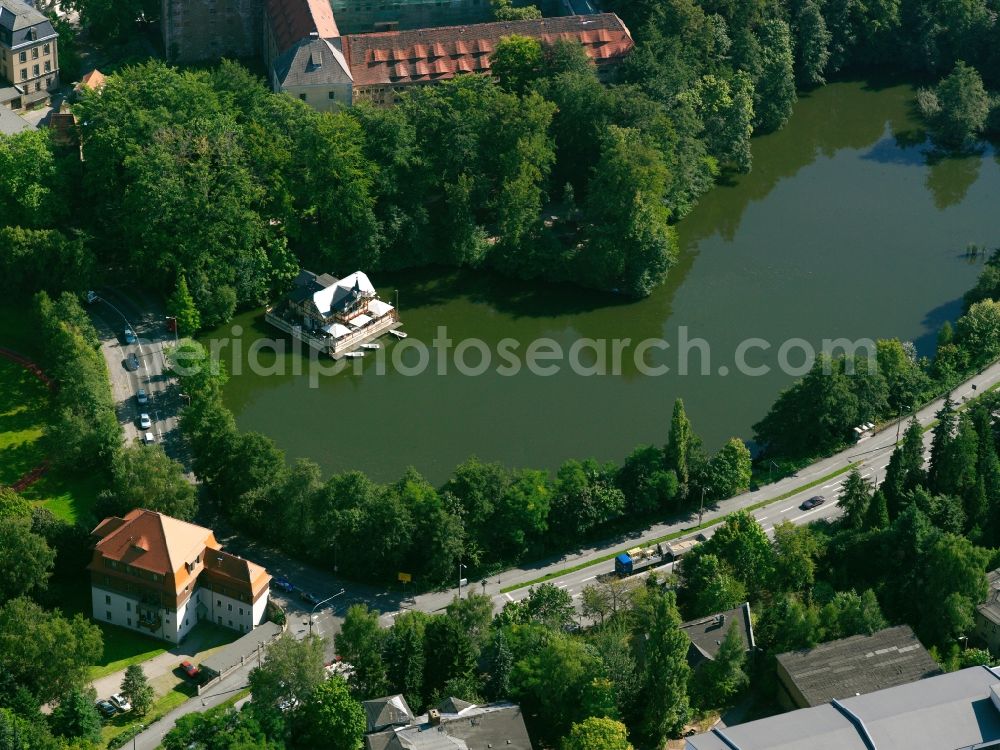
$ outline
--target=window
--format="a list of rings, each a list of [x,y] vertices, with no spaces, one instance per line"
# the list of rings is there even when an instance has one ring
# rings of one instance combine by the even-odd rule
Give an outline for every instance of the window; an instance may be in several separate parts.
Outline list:
[[[111,603],[111,599],[110,595],[106,595],[105,599],[106,601],[106,605],[110,605]]]
[[[130,602],[126,602],[126,610],[127,612],[131,612],[131,604]]]
[[[31,53],[32,59],[38,59],[39,53],[38,47],[34,47],[31,49]]]
[[[228,611],[233,611],[233,606],[234,605],[230,604],[228,606]]]
[[[222,603],[221,600],[217,600],[217,606],[220,607]]]
[[[44,70],[46,73],[51,72],[51,61],[47,60],[44,63]]]
[[[26,68],[22,68],[20,72],[20,77],[22,81],[27,79],[27,70]]]
[[[35,90],[36,92],[41,91],[41,82],[36,82],[35,85]]]
[[[228,621],[229,627],[233,627],[233,623],[231,619],[229,620]]]
[[[22,50],[19,54],[19,62],[26,62],[27,58],[27,56],[26,51]]]
[[[244,612],[244,610],[243,608],[239,608],[239,612],[240,616],[243,616]]]
[[[107,621],[111,621],[112,619],[112,614],[110,610],[108,611],[106,611],[106,617]]]
[[[300,100],[305,101],[306,101],[306,97],[307,98],[305,93],[300,93],[299,96]]]
[[[43,53],[47,56],[50,52],[50,45],[51,44],[47,43],[43,45]]]
[[[39,66],[36,64],[32,66],[32,75],[34,76],[38,76],[40,71],[39,70]]]
[[[128,619],[127,617],[127,622],[128,626],[132,627],[132,621],[130,617]]]
[[[333,91],[329,91],[328,94],[328,98],[331,100],[335,100],[335,92]]]

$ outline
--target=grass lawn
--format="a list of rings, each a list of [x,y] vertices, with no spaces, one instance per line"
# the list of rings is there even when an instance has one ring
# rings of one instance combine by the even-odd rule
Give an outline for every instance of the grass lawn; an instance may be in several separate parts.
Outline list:
[[[91,528],[100,520],[93,515],[92,509],[98,494],[106,486],[98,478],[91,475],[77,476],[68,476],[56,468],[21,493],[25,498],[47,508],[59,518],[71,523],[80,523]]]
[[[137,663],[143,662],[165,652],[168,643],[149,637],[130,629],[98,622],[104,638],[104,654],[100,663],[91,667],[89,679],[94,680]]]
[[[49,407],[49,396],[47,387],[21,366],[5,359],[0,359],[0,484],[12,484],[44,460],[46,452],[43,445],[43,434]]]
[[[196,687],[192,684],[185,682],[178,682],[174,687],[160,697],[156,698],[148,713],[143,717],[136,717],[131,712],[124,714],[119,714],[104,724],[100,744],[106,747],[108,742],[116,736],[131,727],[135,727],[140,724],[147,726],[176,708],[197,694]]]

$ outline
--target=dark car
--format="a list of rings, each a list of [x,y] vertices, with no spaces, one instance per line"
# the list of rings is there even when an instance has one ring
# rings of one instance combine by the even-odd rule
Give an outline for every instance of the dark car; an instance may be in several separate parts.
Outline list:
[[[128,355],[125,361],[125,367],[130,371],[134,371],[138,370],[139,366],[139,360],[137,354],[133,352]]]
[[[186,660],[181,662],[180,668],[188,678],[193,680],[197,679],[200,673],[200,669],[189,661]]]
[[[300,594],[301,599],[311,604],[316,604],[320,601],[315,595],[310,592],[306,591],[301,591]]]
[[[272,585],[279,590],[285,592],[291,592],[295,590],[295,588],[288,579],[281,577],[277,577],[272,580]]]
[[[106,719],[112,718],[117,713],[117,709],[112,703],[107,700],[99,700],[94,704],[100,714]]]
[[[825,497],[817,495],[810,498],[801,503],[800,508],[802,510],[809,510],[821,506],[825,501]]]

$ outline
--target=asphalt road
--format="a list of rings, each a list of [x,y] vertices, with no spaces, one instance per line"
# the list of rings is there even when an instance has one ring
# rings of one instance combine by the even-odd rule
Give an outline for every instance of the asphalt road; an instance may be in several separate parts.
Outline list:
[[[769,534],[775,525],[787,520],[797,524],[839,516],[839,493],[848,475],[846,471],[827,481],[806,489],[802,487],[856,463],[863,476],[877,484],[884,480],[885,470],[897,441],[897,423],[892,423],[878,433],[837,454],[811,465],[792,476],[724,501],[703,511],[704,521],[720,520],[733,511],[769,501],[774,501],[751,512]],[[414,609],[429,612],[441,611],[458,593],[457,587],[411,598],[343,580],[330,573],[287,557],[281,553],[235,535],[224,542],[231,551],[265,565],[273,575],[287,577],[296,587],[312,592],[322,599],[344,588],[346,592],[321,610],[313,625],[314,631],[329,639],[328,655],[333,654],[333,641],[341,625],[343,612],[350,603],[363,602],[381,613],[380,621],[387,628],[401,612]],[[496,611],[509,602],[521,600],[529,594],[528,582],[551,573],[550,582],[569,593],[579,605],[583,589],[601,576],[613,572],[613,561],[597,559],[698,524],[698,514],[683,519],[657,525],[588,548],[504,572],[483,582],[470,581],[462,592],[473,590],[491,595]],[[960,404],[1000,382],[1000,363],[996,363],[955,389],[952,397]],[[135,747],[153,750],[179,715],[203,709],[199,700],[191,700],[139,737]],[[308,606],[296,597],[273,591],[272,596],[288,608],[290,631],[299,638],[308,633]],[[206,698],[206,707],[217,704],[247,683],[241,669],[214,688]],[[923,426],[931,423],[944,400],[937,400],[913,415]],[[801,510],[802,501],[819,494],[827,501],[816,509]],[[929,452],[932,433],[928,431],[924,437],[925,452]],[[522,583],[521,588],[505,593],[501,589]],[[580,565],[580,569],[561,574],[561,570]],[[908,418],[904,416],[900,424],[900,432]],[[672,563],[659,569],[671,571]],[[711,536],[712,527],[702,532]]]
[[[101,298],[89,305],[92,319],[102,340],[102,350],[108,365],[118,417],[122,428],[125,441],[130,443],[140,440],[144,431],[139,426],[140,413],[148,413],[152,422],[149,431],[170,456],[191,468],[179,429],[178,415],[182,402],[177,382],[167,371],[163,349],[175,343],[174,334],[168,331],[166,319],[158,307],[150,305],[148,300],[136,300],[128,293],[106,288],[97,290]],[[140,359],[138,371],[129,371],[124,364],[132,352]],[[124,331],[130,325],[137,336],[137,343],[127,344]],[[140,388],[145,390],[149,401],[143,405],[138,404],[137,395]]]

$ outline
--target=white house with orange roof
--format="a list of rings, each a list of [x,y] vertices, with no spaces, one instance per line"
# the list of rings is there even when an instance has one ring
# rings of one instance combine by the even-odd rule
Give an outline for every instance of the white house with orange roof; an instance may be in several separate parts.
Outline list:
[[[92,532],[94,554],[88,569],[91,575],[93,618],[97,620],[137,630],[179,644],[198,621],[207,620],[245,634],[264,621],[271,577],[263,567],[222,550],[211,530],[149,510],[137,509],[122,517],[105,518]]]

